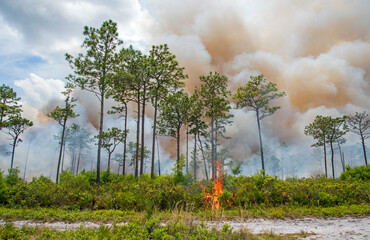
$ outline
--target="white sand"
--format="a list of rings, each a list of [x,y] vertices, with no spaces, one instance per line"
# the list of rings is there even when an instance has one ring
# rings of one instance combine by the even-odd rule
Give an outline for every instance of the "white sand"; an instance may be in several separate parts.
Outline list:
[[[253,233],[272,232],[277,234],[280,233],[284,234],[289,233],[299,233],[303,231],[309,233],[313,233],[316,235],[312,235],[305,239],[325,239],[330,240],[338,239],[342,240],[349,239],[370,239],[370,217],[364,218],[343,218],[321,219],[310,218],[289,220],[274,220],[252,219],[244,221],[211,221],[206,224],[210,227],[220,228],[227,223],[236,231],[240,229],[247,229]],[[81,226],[86,227],[98,228],[100,225],[95,223],[89,222],[63,223],[65,222],[40,223],[29,221],[13,221],[14,227],[19,228],[23,226],[34,227],[42,227],[53,228],[61,230],[76,229],[80,228]],[[4,225],[6,223],[4,220],[0,220],[0,225]],[[106,226],[113,226],[110,224],[103,224]]]

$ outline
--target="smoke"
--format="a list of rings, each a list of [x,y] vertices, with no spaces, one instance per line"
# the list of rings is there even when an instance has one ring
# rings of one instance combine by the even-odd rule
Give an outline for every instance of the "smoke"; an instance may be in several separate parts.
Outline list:
[[[135,37],[121,36],[138,48],[148,50],[152,44],[167,43],[181,65],[189,77],[185,82],[187,91],[192,93],[195,87],[200,85],[199,76],[206,75],[211,71],[217,71],[229,77],[229,88],[233,93],[239,87],[245,85],[250,76],[262,74],[270,81],[276,83],[279,89],[287,95],[270,103],[282,107],[275,114],[262,120],[263,143],[278,148],[283,141],[290,147],[289,154],[293,155],[305,151],[309,157],[313,138],[303,135],[304,127],[314,120],[316,115],[340,116],[358,111],[370,111],[370,103],[368,99],[370,92],[370,31],[368,27],[370,2],[337,0],[321,1],[293,1],[285,0],[277,2],[271,1],[198,1],[194,0],[178,2],[167,0],[155,1],[145,0],[129,5],[144,18],[134,23],[127,23],[132,34],[132,29],[137,28],[139,32]],[[258,136],[255,114],[244,109],[233,109],[233,124],[227,127],[227,134],[231,139],[223,143],[233,159],[240,161],[253,161],[259,151]],[[45,126],[56,125],[45,118],[45,114],[62,100],[60,93],[63,86],[62,81],[47,82],[47,90],[43,84],[36,84],[39,80],[35,74],[25,81],[14,84],[22,88],[26,96],[24,100],[25,115]],[[93,94],[79,90],[74,94],[78,100],[76,110],[81,116],[76,121],[94,131],[99,127],[99,102]],[[175,141],[159,136],[162,158],[175,157]],[[136,108],[132,103],[129,114],[130,140],[134,139]],[[146,136],[147,147],[151,150],[151,127],[152,109],[148,106]],[[122,121],[106,115],[105,126],[115,125],[121,126]],[[352,134],[347,134],[352,144],[360,141]],[[117,20],[121,31],[126,25],[126,20]],[[107,100],[105,109],[115,104],[113,100]],[[310,160],[302,158],[299,163]]]
[[[368,98],[370,91],[369,80],[370,66],[370,31],[367,25],[370,19],[366,10],[370,7],[368,2],[362,1],[351,3],[344,1],[313,1],[307,2],[285,1],[273,2],[237,1],[233,2],[197,1],[175,4],[170,1],[161,1],[153,6],[150,1],[143,4],[155,20],[155,27],[151,29],[153,43],[168,43],[171,51],[175,53],[181,65],[185,67],[189,77],[185,87],[190,91],[201,84],[198,77],[212,71],[217,71],[228,76],[230,81],[229,89],[234,92],[237,87],[245,85],[251,75],[264,74],[268,80],[277,84],[278,88],[286,93],[285,97],[270,104],[282,106],[274,115],[263,120],[263,137],[266,142],[284,142],[298,149],[298,142],[306,142],[309,146],[313,140],[303,134],[304,127],[311,122],[319,114],[324,115],[341,116],[345,114],[352,114],[360,109],[370,111],[370,104]],[[227,134],[232,138],[227,146],[233,158],[240,161],[248,159],[259,150],[255,116],[253,112],[242,110],[232,110],[235,117],[232,126],[228,127]]]

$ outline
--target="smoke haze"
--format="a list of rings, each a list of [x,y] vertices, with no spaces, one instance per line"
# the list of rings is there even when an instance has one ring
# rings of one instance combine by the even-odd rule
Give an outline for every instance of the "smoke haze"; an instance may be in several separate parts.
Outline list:
[[[125,1],[126,6],[106,2],[105,10],[121,9],[122,16],[115,14],[113,20],[118,22],[120,37],[125,41],[125,45],[132,44],[137,48],[147,52],[153,44],[167,43],[179,62],[189,76],[185,82],[187,91],[192,93],[195,87],[200,85],[199,76],[207,74],[211,71],[217,71],[229,77],[229,89],[233,92],[248,81],[250,76],[262,74],[270,81],[276,83],[279,89],[285,92],[286,96],[271,103],[282,107],[274,115],[262,121],[264,143],[277,148],[283,142],[289,146],[292,155],[304,152],[310,155],[313,139],[304,135],[303,130],[318,115],[340,116],[365,111],[370,112],[369,96],[370,92],[370,30],[368,26],[370,19],[370,2],[365,0],[349,1],[340,0],[322,1],[213,1],[209,0],[201,1],[192,0],[179,2],[169,0],[153,1],[149,0],[137,1]],[[32,74],[25,80],[20,80],[13,84],[23,89],[24,94],[22,98],[26,116],[37,122],[40,128],[58,128],[44,115],[64,99],[58,97],[63,87],[63,81],[43,79],[42,76],[51,76],[41,69],[38,74]],[[248,162],[259,153],[257,126],[254,113],[241,109],[233,109],[234,118],[231,126],[227,127],[227,135],[231,137],[224,145],[234,160]],[[45,57],[51,59],[66,72],[70,71],[59,54],[80,52],[82,25],[100,26],[101,22],[110,18],[89,5],[93,16],[81,20],[78,29],[73,25],[74,35],[68,38],[60,36],[55,43],[49,33],[47,41],[62,47],[56,52],[49,48],[41,50],[39,45],[35,49]],[[83,91],[77,91],[75,97],[79,100],[76,110],[81,116],[76,121],[92,130],[98,127],[99,106],[95,96]],[[161,137],[162,159],[175,158],[174,141]],[[152,112],[148,107],[146,135],[147,147],[151,150]],[[21,35],[27,38],[35,36],[22,28],[12,32],[8,27],[9,36]],[[105,129],[113,125],[120,126],[122,121],[107,115]],[[135,128],[135,112],[130,111],[130,135],[133,140]],[[354,134],[347,134],[347,145],[357,144],[359,140]],[[308,167],[302,174],[319,170]],[[18,20],[12,18],[10,26],[17,26]],[[30,84],[26,81],[41,81],[42,85]],[[106,110],[115,103],[109,99],[106,106]],[[71,22],[64,22],[63,30],[67,29]],[[304,158],[296,161],[317,161]],[[24,151],[26,143],[19,147]],[[47,56],[46,50],[54,53]]]

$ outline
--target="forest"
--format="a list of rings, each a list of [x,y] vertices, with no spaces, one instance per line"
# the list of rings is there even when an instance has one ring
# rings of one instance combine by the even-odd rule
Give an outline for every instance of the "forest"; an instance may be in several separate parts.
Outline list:
[[[73,73],[66,77],[67,83],[63,92],[64,104],[56,107],[47,114],[48,118],[57,122],[60,132],[55,137],[58,143],[58,162],[52,171],[56,173],[55,179],[43,176],[34,177],[31,181],[25,181],[26,167],[22,179],[19,168],[13,166],[17,147],[24,133],[33,127],[33,122],[23,117],[20,99],[12,88],[4,84],[0,88],[0,129],[11,137],[10,167],[7,174],[0,171],[0,218],[7,219],[23,218],[40,220],[81,221],[89,220],[106,222],[139,221],[138,226],[132,225],[118,231],[141,231],[142,238],[161,238],[165,233],[175,237],[177,231],[184,236],[190,232],[198,240],[201,229],[195,229],[186,224],[177,230],[176,221],[184,221],[188,213],[192,219],[233,219],[242,217],[292,218],[312,216],[329,217],[348,216],[368,216],[370,212],[370,168],[367,164],[366,140],[370,135],[370,118],[365,111],[346,116],[317,116],[304,130],[304,134],[314,139],[312,146],[323,151],[324,172],[307,178],[288,177],[277,174],[279,167],[265,161],[269,150],[263,142],[264,120],[285,106],[275,105],[273,101],[285,97],[285,92],[263,75],[253,76],[234,92],[229,89],[227,76],[214,72],[199,77],[201,85],[190,92],[185,88],[185,80],[188,76],[166,44],[153,46],[147,54],[130,46],[125,49],[118,35],[116,23],[110,20],[103,23],[100,28],[85,27],[83,32],[84,38],[80,53],[76,56],[66,53],[65,57]],[[232,159],[223,144],[230,140],[226,127],[233,124],[232,108],[253,112],[256,124],[250,127],[258,130],[258,158],[260,170],[248,176],[243,176],[241,163]],[[82,126],[70,122],[80,116],[76,109],[76,89],[94,95],[99,103],[98,135],[93,136]],[[343,145],[346,141],[345,136],[349,131],[359,136],[363,158],[362,166],[350,167],[344,157]],[[170,174],[161,174],[161,160],[159,156],[158,138],[166,136],[175,140],[169,147],[175,150],[176,161]],[[90,159],[91,169],[84,169],[81,158],[94,144],[98,145],[96,159]],[[236,239],[247,236],[245,232],[231,233],[227,228],[217,232],[203,232],[210,237],[221,238],[226,234]],[[122,122],[122,126],[107,128],[104,121],[107,114],[113,115]],[[151,139],[145,137],[147,111],[152,111],[153,120]],[[129,129],[128,124],[129,111],[135,113],[136,129]],[[5,226],[1,229],[0,234],[17,234],[15,228]],[[71,158],[70,166],[65,165],[66,146]],[[19,217],[15,209],[30,209],[29,216],[24,212]],[[105,103],[109,99],[113,99],[116,104],[108,110]],[[168,216],[172,213],[186,216],[175,220]],[[341,169],[336,169],[335,158],[338,153]],[[135,141],[128,141],[127,134],[135,134]],[[113,160],[119,166],[117,172],[112,171]],[[167,227],[160,226],[159,221],[169,221]],[[37,209],[43,209],[44,215],[37,216]],[[122,146],[123,152],[117,153],[118,146]],[[90,213],[102,211],[100,216]],[[256,236],[266,240],[269,236]],[[34,233],[38,236],[51,233]],[[108,167],[102,170],[102,162]]]
[[[117,24],[110,20],[103,23],[99,29],[86,26],[83,33],[85,37],[82,47],[82,52],[75,57],[67,53],[66,59],[74,73],[66,77],[67,83],[63,92],[65,105],[57,106],[47,114],[48,118],[55,120],[60,126],[60,132],[55,138],[59,142],[58,161],[55,170],[57,183],[60,173],[65,169],[64,160],[67,145],[71,161],[69,168],[74,174],[81,171],[81,157],[92,145],[97,142],[97,157],[91,163],[96,160],[97,183],[99,186],[102,161],[102,151],[106,152],[107,159],[103,159],[107,169],[111,169],[111,160],[118,162],[119,167],[118,171],[123,175],[128,174],[128,167],[136,178],[148,171],[153,179],[155,173],[161,176],[158,144],[158,137],[166,136],[174,139],[176,143],[168,146],[176,151],[176,163],[178,167],[181,154],[185,155],[185,164],[184,171],[193,175],[194,179],[210,179],[217,177],[216,163],[220,162],[230,170],[241,163],[232,159],[224,143],[231,140],[226,130],[233,122],[232,108],[254,112],[257,125],[251,127],[258,129],[260,165],[264,174],[266,170],[262,135],[263,127],[263,119],[275,113],[281,107],[272,104],[273,100],[286,96],[284,91],[279,91],[275,83],[268,81],[263,75],[251,76],[249,81],[232,93],[228,88],[228,77],[212,71],[208,75],[199,77],[201,85],[189,94],[185,89],[185,80],[187,76],[166,44],[154,46],[147,55],[131,47],[118,49],[124,43],[118,38]],[[366,140],[369,136],[370,119],[365,110],[348,116],[317,116],[313,122],[305,127],[304,132],[307,136],[312,136],[316,142],[311,146],[323,149],[325,176],[335,177],[335,152],[339,155],[341,169],[337,173],[344,172],[346,167],[342,146],[346,141],[344,135],[350,131],[358,135],[362,145],[363,163],[367,167]],[[21,116],[22,108],[16,93],[4,83],[1,87],[1,129],[10,135],[12,142],[10,170],[12,169],[16,147],[21,140],[20,135],[34,124]],[[74,94],[76,87],[95,95],[100,104],[98,134],[94,137],[84,128],[70,121],[80,116],[74,110],[76,99]],[[145,122],[147,108],[154,113],[151,138],[145,137]],[[107,128],[104,124],[104,117],[107,113],[123,120],[122,126]],[[129,111],[136,113],[136,129],[128,129]],[[269,166],[270,174],[276,175],[279,170],[279,163],[275,163],[272,155]],[[107,98],[114,99],[115,105],[107,110],[105,104]],[[135,136],[135,141],[126,141],[129,133]],[[123,144],[122,153],[117,153],[116,148]],[[185,135],[186,151],[182,148]],[[194,145],[189,147],[189,136]]]

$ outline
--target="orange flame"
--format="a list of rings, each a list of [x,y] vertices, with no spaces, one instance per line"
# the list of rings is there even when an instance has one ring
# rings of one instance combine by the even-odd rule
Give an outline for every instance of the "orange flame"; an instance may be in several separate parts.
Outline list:
[[[215,161],[216,170],[217,170],[213,177],[213,189],[212,193],[205,193],[204,194],[203,198],[204,198],[207,208],[209,207],[207,206],[211,206],[212,210],[220,208],[219,197],[223,193],[222,174],[222,163],[218,161]],[[205,188],[203,186],[203,191],[205,192]]]

